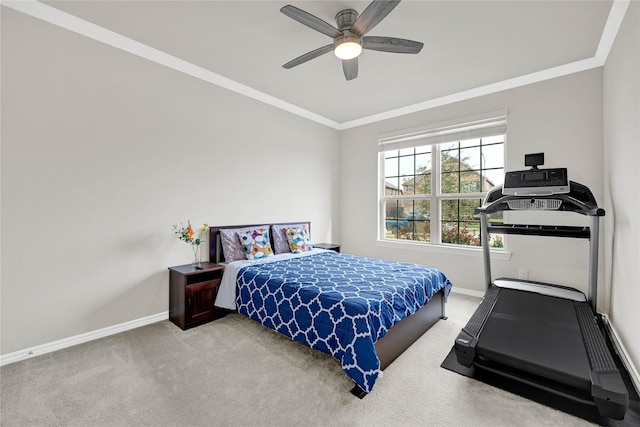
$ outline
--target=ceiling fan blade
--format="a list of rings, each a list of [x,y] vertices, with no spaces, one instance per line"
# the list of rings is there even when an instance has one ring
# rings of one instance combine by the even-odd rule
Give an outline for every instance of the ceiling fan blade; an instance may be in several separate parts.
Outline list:
[[[400,0],[387,1],[381,0],[374,0],[362,13],[357,19],[351,28],[351,31],[361,36],[362,36],[368,32],[387,16],[398,4]]]
[[[331,51],[334,49],[334,45],[330,44],[319,48],[302,55],[287,63],[283,65],[283,68],[289,69],[313,59]]]
[[[282,13],[299,22],[330,37],[334,38],[342,36],[342,32],[328,23],[292,5],[287,5],[279,9]]]
[[[348,81],[356,78],[358,74],[358,61],[357,57],[352,59],[346,60],[342,60],[343,69],[346,80]]]
[[[398,38],[373,36],[362,37],[362,48],[371,50],[396,53],[416,54],[420,52],[424,44],[416,41]]]

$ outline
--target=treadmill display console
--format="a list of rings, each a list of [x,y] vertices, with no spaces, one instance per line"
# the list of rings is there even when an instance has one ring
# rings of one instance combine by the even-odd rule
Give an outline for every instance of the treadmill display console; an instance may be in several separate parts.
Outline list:
[[[530,170],[509,172],[506,173],[502,193],[506,195],[523,196],[527,197],[532,196],[547,196],[557,194],[564,194],[569,193],[570,187],[566,168],[540,169],[535,168]]]

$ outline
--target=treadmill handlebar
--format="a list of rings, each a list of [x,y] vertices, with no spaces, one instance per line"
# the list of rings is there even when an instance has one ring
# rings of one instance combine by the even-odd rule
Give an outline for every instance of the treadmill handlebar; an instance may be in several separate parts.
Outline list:
[[[591,229],[587,226],[570,226],[548,225],[516,224],[488,224],[488,232],[491,234],[507,234],[528,235],[541,236],[564,237],[578,238],[587,239],[591,239]]]

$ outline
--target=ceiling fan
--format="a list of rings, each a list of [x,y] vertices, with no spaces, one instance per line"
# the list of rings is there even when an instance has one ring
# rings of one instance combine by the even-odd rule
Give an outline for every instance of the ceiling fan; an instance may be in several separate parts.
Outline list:
[[[354,9],[347,9],[339,11],[336,15],[337,28],[319,18],[291,5],[287,5],[280,9],[282,13],[311,28],[333,38],[333,43],[319,48],[302,55],[283,65],[284,69],[289,69],[334,50],[335,55],[342,60],[343,69],[346,80],[351,80],[356,78],[358,74],[358,57],[363,49],[395,53],[418,54],[421,50],[424,43],[399,38],[375,36],[364,36],[388,15],[398,4],[400,0],[391,1],[375,0],[359,15]]]

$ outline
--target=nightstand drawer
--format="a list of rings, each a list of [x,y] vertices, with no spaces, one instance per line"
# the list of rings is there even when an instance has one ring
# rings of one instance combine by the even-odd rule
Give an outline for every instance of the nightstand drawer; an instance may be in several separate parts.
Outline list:
[[[216,278],[216,279],[204,281],[201,281],[191,284],[187,281],[186,290],[192,292],[198,292],[205,288],[218,287],[220,284],[221,280],[220,278]]]
[[[212,271],[206,271],[199,274],[187,275],[186,278],[186,285],[189,286],[196,285],[202,283],[216,280],[220,280],[222,275],[222,270],[214,270]]]

